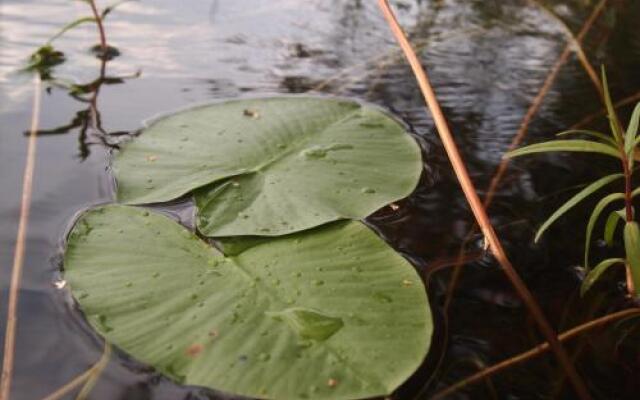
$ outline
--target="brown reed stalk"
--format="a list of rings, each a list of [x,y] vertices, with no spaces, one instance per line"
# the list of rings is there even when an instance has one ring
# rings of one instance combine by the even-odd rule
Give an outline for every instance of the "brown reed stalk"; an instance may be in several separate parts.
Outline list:
[[[64,385],[54,392],[42,399],[45,400],[58,400],[64,398],[68,393],[84,383],[86,384],[76,398],[78,400],[85,398],[95,383],[96,380],[108,363],[111,353],[111,345],[107,342],[105,342],[103,353],[98,361],[91,367]]]
[[[555,81],[559,73],[561,68],[567,61],[572,52],[576,51],[583,67],[591,79],[599,94],[603,94],[601,85],[597,74],[588,61],[581,47],[581,43],[593,24],[604,8],[608,0],[600,0],[588,18],[575,38],[564,24],[568,39],[569,40],[565,48],[552,67],[548,75],[525,115],[516,134],[513,138],[506,152],[512,151],[520,145],[528,133],[528,128],[533,118],[539,110],[546,95]],[[505,174],[510,163],[510,158],[503,158],[498,167],[491,181],[484,200],[484,206],[488,208],[491,203],[499,185]],[[541,8],[551,15],[558,19],[554,14],[549,12],[545,7],[541,6]]]
[[[478,224],[493,254],[532,315],[556,355],[558,360],[565,370],[579,398],[583,400],[591,398],[582,380],[572,364],[568,355],[558,340],[554,331],[530,292],[513,267],[506,254],[500,242],[471,180],[466,167],[462,159],[430,82],[423,67],[399,25],[394,14],[386,0],[379,0],[378,3],[388,24],[405,55],[417,80],[455,173]]]
[[[545,342],[527,351],[514,356],[510,358],[478,372],[434,394],[430,399],[435,400],[442,399],[460,389],[477,382],[504,370],[543,354],[550,349],[549,343]],[[558,337],[560,341],[566,341],[589,331],[590,330],[608,323],[617,320],[627,317],[640,315],[640,308],[633,308],[609,314],[580,325],[562,333]]]
[[[601,110],[595,113],[590,114],[586,116],[576,123],[572,125],[570,129],[578,129],[582,128],[592,122],[599,117],[605,116],[607,112],[605,108],[602,108]],[[613,105],[615,109],[635,102],[640,100],[640,91],[635,93],[620,100]]]
[[[27,152],[24,173],[19,222],[10,281],[6,327],[5,331],[4,350],[2,369],[0,380],[0,400],[9,400],[13,373],[17,319],[17,307],[26,247],[27,230],[30,212],[36,156],[37,133],[39,124],[41,97],[41,81],[39,75],[34,74],[34,90],[30,131],[27,144]]]
[[[572,50],[575,51],[581,64],[593,83],[595,88],[602,97],[602,86],[597,74],[589,62],[581,46],[582,41],[604,9],[608,0],[601,0],[596,6],[581,28],[576,37],[562,20],[536,0],[528,0],[539,7],[545,12],[560,23],[564,30],[568,41],[563,51],[557,59],[527,111],[521,122],[520,126],[507,151],[513,150],[519,146],[527,135],[530,123],[539,110],[545,97],[555,81],[563,65],[567,62]],[[503,158],[492,178],[483,202],[484,207],[488,209],[492,203],[496,192],[505,175],[511,159]],[[454,268],[445,296],[444,309],[448,310],[458,281],[462,272],[462,263]],[[459,257],[464,257],[464,249],[475,233],[475,228],[467,236],[460,247]]]

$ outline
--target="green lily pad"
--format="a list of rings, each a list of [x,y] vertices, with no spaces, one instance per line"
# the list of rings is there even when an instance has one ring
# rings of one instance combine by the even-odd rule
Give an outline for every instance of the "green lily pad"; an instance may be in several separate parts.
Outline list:
[[[360,222],[338,222],[296,234],[255,243],[234,256],[228,258],[167,217],[135,207],[112,205],[86,212],[77,222],[68,238],[64,262],[66,281],[91,325],[108,340],[134,357],[179,382],[209,387],[245,396],[274,399],[357,399],[389,394],[412,374],[425,358],[432,332],[432,321],[423,283],[410,264]]]
[[[274,236],[295,232],[340,219],[361,219],[387,204],[409,195],[417,184],[422,168],[421,153],[418,145],[401,124],[377,108],[351,101],[309,97],[280,97],[248,100],[237,100],[190,109],[157,120],[147,127],[139,137],[126,145],[114,158],[113,167],[118,185],[118,201],[131,204],[155,203],[174,199],[195,190],[199,230],[207,236],[261,235]]]

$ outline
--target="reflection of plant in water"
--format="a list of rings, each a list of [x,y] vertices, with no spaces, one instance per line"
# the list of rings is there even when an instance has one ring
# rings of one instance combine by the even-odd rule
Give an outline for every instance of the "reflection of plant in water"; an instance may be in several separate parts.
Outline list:
[[[584,267],[588,273],[580,290],[584,294],[599,277],[612,265],[621,264],[626,265],[627,277],[627,290],[631,297],[640,297],[640,229],[635,217],[633,198],[640,193],[640,187],[633,189],[632,179],[634,160],[638,158],[638,148],[640,144],[640,135],[638,135],[638,127],[640,120],[640,102],[636,106],[625,133],[612,105],[605,74],[603,69],[604,98],[611,129],[611,136],[588,130],[570,130],[557,135],[562,136],[580,134],[590,139],[558,140],[530,145],[509,153],[510,157],[534,153],[564,151],[600,153],[617,158],[621,161],[622,172],[603,177],[592,183],[570,199],[550,216],[536,233],[536,241],[540,238],[547,228],[565,213],[590,195],[607,185],[619,179],[624,179],[624,192],[617,192],[606,195],[596,205],[587,223],[584,257]],[[615,201],[624,201],[624,208],[610,212],[605,224],[604,239],[609,246],[613,245],[616,229],[620,221],[624,221],[623,240],[626,254],[625,258],[610,258],[602,261],[592,269],[589,268],[589,252],[591,239],[595,225],[603,211]]]
[[[118,6],[126,2],[136,0],[121,0],[101,10],[98,9],[94,0],[81,0],[90,6],[93,15],[79,18],[65,25],[44,44],[31,55],[28,64],[23,70],[39,74],[40,78],[53,86],[66,90],[71,97],[82,103],[87,104],[87,108],[78,111],[73,119],[67,124],[52,129],[38,130],[38,135],[51,135],[67,133],[73,129],[79,128],[79,154],[82,159],[86,159],[89,155],[90,136],[94,136],[101,145],[114,146],[114,141],[109,139],[124,133],[122,132],[107,132],[103,129],[100,114],[97,105],[97,101],[102,85],[122,84],[125,79],[139,76],[139,72],[129,76],[107,76],[106,71],[107,63],[119,55],[118,49],[108,44],[103,24],[104,19]],[[100,60],[99,74],[97,78],[87,83],[75,83],[56,77],[53,72],[54,68],[66,61],[65,54],[53,46],[53,42],[70,30],[87,23],[95,23],[99,36],[99,43],[91,48],[91,52]]]

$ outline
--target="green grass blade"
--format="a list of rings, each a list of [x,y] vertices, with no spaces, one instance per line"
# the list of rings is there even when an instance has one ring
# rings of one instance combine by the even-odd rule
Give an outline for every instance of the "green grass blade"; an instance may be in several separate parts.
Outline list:
[[[611,203],[617,200],[621,200],[625,197],[624,193],[613,193],[606,196],[599,201],[595,207],[589,219],[586,230],[585,246],[584,257],[584,265],[585,269],[589,270],[589,257],[590,243],[592,234],[595,224],[603,210]]]
[[[535,236],[536,243],[549,226],[550,226],[559,218],[568,211],[590,195],[611,182],[624,176],[623,174],[612,174],[599,179],[586,187],[571,198],[554,212],[541,226]]]
[[[615,147],[607,144],[593,141],[576,139],[577,140],[558,140],[533,144],[512,151],[505,154],[505,157],[511,158],[529,154],[540,153],[566,151],[573,152],[589,152],[605,154],[616,158],[620,158],[618,151]]]
[[[561,137],[572,135],[584,135],[596,138],[604,141],[610,144],[615,147],[617,142],[609,136],[602,133],[596,131],[586,130],[568,130],[556,134],[556,136]]]
[[[623,143],[623,131],[619,125],[615,110],[612,103],[607,80],[605,68],[603,65],[601,70],[603,87],[604,95],[604,100],[611,129],[614,137],[617,143]]]
[[[581,296],[583,296],[609,267],[616,264],[620,263],[624,264],[625,260],[621,258],[612,258],[604,260],[597,265],[594,269],[589,272],[583,281],[581,286],[580,291]]]
[[[619,221],[624,220],[620,215],[619,211],[614,211],[609,214],[605,226],[604,235],[604,239],[608,246],[612,246],[613,242],[613,237]]]
[[[81,17],[69,23],[64,26],[54,35],[47,41],[47,45],[51,43],[58,38],[68,31],[82,24],[91,22],[92,23],[96,21],[94,17]]]
[[[634,286],[634,292],[636,296],[640,296],[640,228],[637,222],[632,221],[626,223],[624,231],[624,238],[627,261],[629,265]]]
[[[625,151],[628,156],[632,159],[633,153],[632,155],[633,149],[640,139],[640,136],[636,137],[638,131],[638,127],[640,122],[640,102],[638,102],[635,107],[626,132],[625,141]]]
[[[136,0],[120,0],[104,8],[101,14],[101,18],[103,19],[108,15],[116,8],[125,3],[133,1],[138,1]]]

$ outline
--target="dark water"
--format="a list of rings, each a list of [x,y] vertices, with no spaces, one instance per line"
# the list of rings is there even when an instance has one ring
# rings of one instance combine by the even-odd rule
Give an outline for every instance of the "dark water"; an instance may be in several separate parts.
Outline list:
[[[126,5],[108,17],[107,38],[122,54],[107,64],[108,76],[131,75],[140,69],[141,77],[101,87],[97,101],[104,133],[83,127],[87,107],[56,87],[43,94],[32,209],[20,303],[13,399],[40,399],[85,370],[100,357],[102,346],[72,305],[66,290],[55,289],[59,268],[59,246],[71,217],[84,207],[112,200],[111,183],[107,170],[109,144],[140,128],[144,118],[189,104],[223,98],[271,94],[311,92],[348,96],[376,103],[393,111],[413,127],[425,151],[425,172],[418,190],[395,210],[384,208],[368,221],[426,276],[431,267],[455,255],[474,222],[443,152],[414,81],[373,1],[289,0],[197,1],[148,0]],[[566,42],[560,23],[526,0],[405,0],[397,3],[400,19],[419,49],[477,186],[484,190],[530,103]],[[610,274],[597,293],[581,301],[577,293],[584,227],[589,206],[572,213],[537,246],[531,241],[538,224],[578,186],[617,166],[612,162],[587,156],[555,155],[523,158],[511,167],[490,210],[512,260],[557,329],[564,330],[595,316],[626,307],[619,275]],[[531,347],[542,340],[533,323],[495,262],[487,255],[466,265],[449,311],[447,330],[441,317],[431,353],[422,369],[392,398],[423,398],[477,370]],[[86,4],[61,0],[3,0],[0,11],[0,322],[6,319],[6,299],[16,233],[33,89],[30,76],[16,73],[28,55],[57,28],[73,18],[88,14]],[[635,399],[640,388],[640,333],[630,323],[591,333],[567,348],[596,399]],[[612,0],[585,40],[585,51],[594,65],[606,62],[615,100],[640,91],[640,0]],[[527,142],[542,141],[601,108],[597,94],[576,59],[572,55],[530,127]],[[552,356],[540,358],[509,370],[451,396],[457,399],[573,399]],[[120,354],[114,357],[91,394],[90,399],[221,399],[226,395],[175,385]],[[88,50],[98,40],[91,25],[72,32],[56,44],[70,59],[56,70],[56,75],[83,83],[99,77],[100,63]],[[596,0],[571,0],[546,3],[576,32],[587,17]],[[440,317],[450,271],[433,273],[428,285],[434,310]],[[470,252],[482,250],[478,237],[467,246]],[[600,117],[590,127],[604,129],[607,123]],[[631,107],[620,108],[622,119],[627,120]],[[601,257],[606,251],[597,246],[593,257]]]

